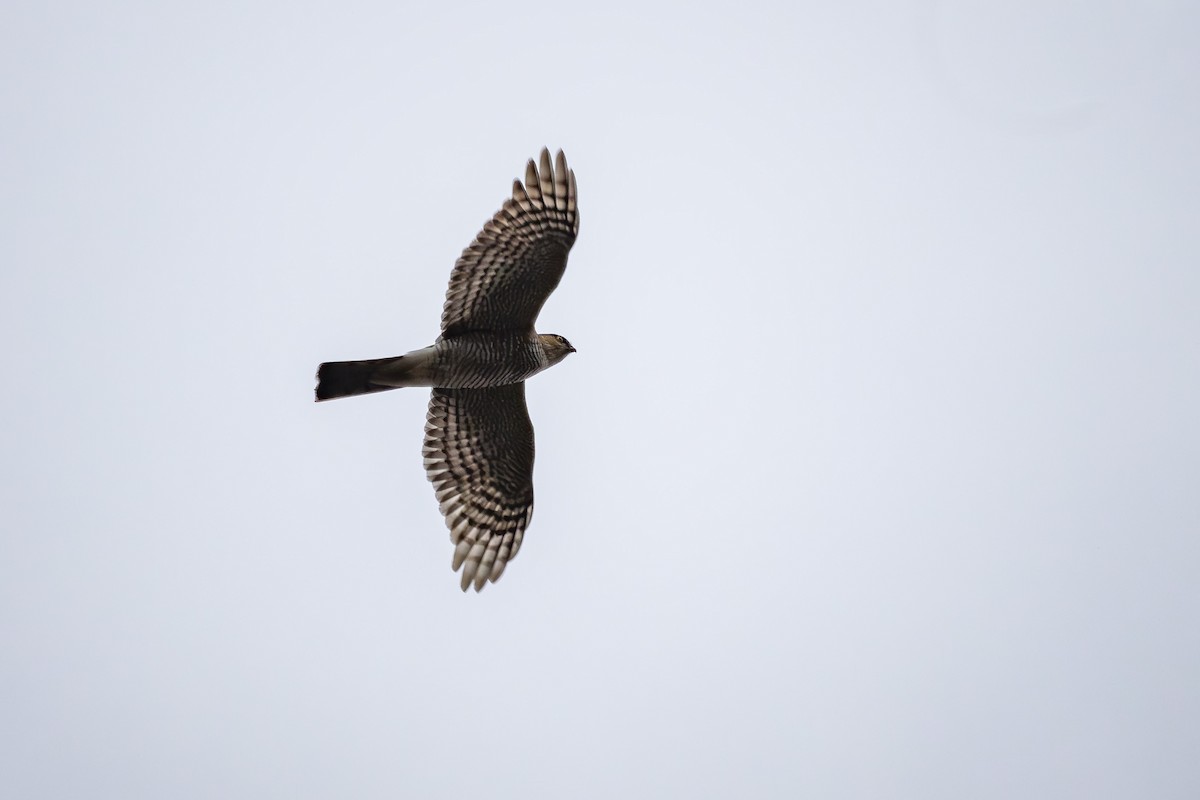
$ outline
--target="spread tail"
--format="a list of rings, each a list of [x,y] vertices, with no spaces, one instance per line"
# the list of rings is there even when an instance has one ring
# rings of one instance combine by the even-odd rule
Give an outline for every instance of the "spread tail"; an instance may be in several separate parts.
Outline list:
[[[398,361],[398,357],[379,359],[321,363],[317,373],[316,401],[320,401],[348,396],[377,392],[397,388],[395,385],[382,385],[371,382],[382,366]]]

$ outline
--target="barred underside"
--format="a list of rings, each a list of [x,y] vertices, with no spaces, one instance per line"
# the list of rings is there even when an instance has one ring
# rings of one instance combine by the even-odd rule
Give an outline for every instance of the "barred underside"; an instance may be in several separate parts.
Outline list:
[[[477,592],[489,581],[496,581],[518,551],[533,510],[532,472],[534,455],[533,431],[524,398],[524,382],[500,387],[476,389],[433,389],[428,410],[423,451],[425,467],[455,546],[451,568],[462,571],[461,587],[464,591],[473,584]]]
[[[568,169],[563,152],[559,151],[552,166],[548,149],[540,153],[540,171],[532,159],[527,163],[525,183],[514,181],[512,195],[463,252],[452,273],[443,312],[441,329],[446,337],[470,331],[531,330],[542,305],[559,282],[566,267],[567,256],[578,232],[577,190],[574,173]]]
[[[472,332],[449,338],[440,338],[435,345],[437,356],[432,372],[434,380],[432,385],[443,388],[480,388],[513,384],[525,380],[548,366],[548,360],[540,342],[527,334],[511,332],[481,333]]]

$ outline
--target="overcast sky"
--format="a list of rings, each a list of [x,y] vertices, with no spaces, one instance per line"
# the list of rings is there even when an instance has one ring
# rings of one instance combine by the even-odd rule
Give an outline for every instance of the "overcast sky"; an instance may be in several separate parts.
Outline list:
[[[0,9],[0,318],[4,357],[0,418],[0,796],[15,798],[440,798],[444,797],[1197,798],[1200,783],[1200,6],[1190,2],[1096,3],[517,3],[66,3],[7,0]],[[564,280],[543,311],[538,328],[568,336],[579,352],[527,386],[537,436],[536,513],[520,554],[495,586],[464,596],[419,451],[428,391],[413,389],[314,405],[312,376],[319,361],[394,355],[432,343],[453,262],[540,147],[563,148],[578,177],[582,227]]]

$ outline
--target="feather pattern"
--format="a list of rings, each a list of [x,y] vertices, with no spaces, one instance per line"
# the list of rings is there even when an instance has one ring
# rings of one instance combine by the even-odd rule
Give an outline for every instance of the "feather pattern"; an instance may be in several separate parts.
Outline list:
[[[449,337],[472,331],[531,331],[543,304],[560,281],[579,228],[575,174],[567,166],[564,154],[559,150],[552,165],[548,149],[542,149],[538,165],[531,159],[527,164],[524,184],[515,180],[511,196],[486,224],[459,258],[452,273],[442,315],[442,336]]]
[[[533,486],[534,438],[522,382],[500,387],[473,389],[433,389],[428,410],[423,451],[425,467],[455,547],[451,568],[462,571],[461,586],[465,592],[472,584],[478,592],[489,581],[496,581],[519,549],[533,511]]]
[[[550,365],[543,348],[536,338],[521,333],[500,333],[469,333],[450,338],[441,338],[434,347],[436,355],[432,365],[433,385],[444,388],[478,388],[516,383],[525,380]]]

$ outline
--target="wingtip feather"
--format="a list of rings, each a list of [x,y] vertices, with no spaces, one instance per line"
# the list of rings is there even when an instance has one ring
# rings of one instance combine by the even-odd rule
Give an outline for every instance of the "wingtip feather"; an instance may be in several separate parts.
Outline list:
[[[535,163],[531,158],[527,163],[526,167],[524,189],[529,198],[533,200],[541,200],[541,183]]]
[[[555,179],[549,151],[547,148],[543,147],[539,157],[540,167],[540,186],[542,196],[553,198],[555,191]]]

